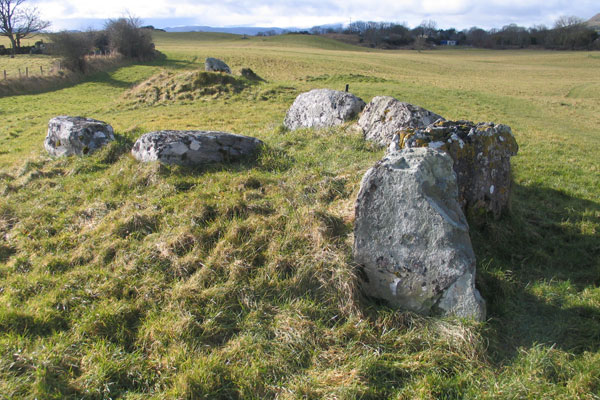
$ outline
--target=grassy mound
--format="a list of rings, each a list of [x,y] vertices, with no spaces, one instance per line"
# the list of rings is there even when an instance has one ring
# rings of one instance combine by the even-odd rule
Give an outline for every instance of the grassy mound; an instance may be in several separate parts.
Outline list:
[[[245,77],[237,77],[227,74],[213,72],[197,71],[178,73],[168,71],[164,71],[156,75],[137,85],[126,93],[124,97],[139,103],[143,103],[152,104],[180,100],[193,100],[208,97],[216,98],[224,94],[231,94],[240,92],[249,86],[256,83],[258,79],[249,79]]]

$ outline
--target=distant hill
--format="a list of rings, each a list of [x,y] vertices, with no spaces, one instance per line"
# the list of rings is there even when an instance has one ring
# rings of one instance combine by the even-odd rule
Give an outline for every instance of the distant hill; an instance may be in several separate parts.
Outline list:
[[[588,25],[588,26],[600,28],[600,13],[597,14],[585,23]]]
[[[273,32],[276,34],[280,34],[286,31],[296,31],[299,29],[293,28],[288,28],[286,29],[274,27],[221,27],[199,26],[183,26],[181,27],[167,27],[163,29],[169,32],[213,32],[237,34],[244,35],[255,35],[261,32]]]

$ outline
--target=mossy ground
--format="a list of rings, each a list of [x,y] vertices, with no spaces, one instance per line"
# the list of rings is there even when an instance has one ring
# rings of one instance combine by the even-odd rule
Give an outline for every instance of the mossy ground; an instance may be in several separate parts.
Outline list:
[[[154,40],[167,59],[96,74],[77,85],[49,92],[0,98],[0,253],[0,398],[532,398],[597,398],[600,394],[600,195],[598,159],[600,98],[581,88],[596,81],[600,60],[590,53],[469,51],[401,52],[370,51],[312,37],[242,38],[231,35],[189,34],[158,34]],[[447,118],[510,124],[521,148],[513,163],[515,184],[511,212],[499,221],[476,215],[470,217],[478,267],[478,286],[487,303],[489,320],[482,324],[450,319],[432,319],[392,310],[360,295],[351,256],[354,202],[363,173],[383,155],[345,127],[327,130],[287,132],[280,127],[286,110],[298,93],[315,87],[345,88],[365,99],[384,94],[431,109]],[[193,169],[136,163],[128,152],[141,133],[160,129],[214,129],[255,136],[268,144],[255,161]],[[199,69],[207,55],[224,59],[236,71],[247,66],[267,80],[243,91],[205,101],[171,101],[153,105],[128,103],[122,94],[164,69],[176,74]],[[83,115],[107,121],[115,128],[117,141],[89,157],[54,160],[45,155],[42,146],[48,119],[60,114]]]

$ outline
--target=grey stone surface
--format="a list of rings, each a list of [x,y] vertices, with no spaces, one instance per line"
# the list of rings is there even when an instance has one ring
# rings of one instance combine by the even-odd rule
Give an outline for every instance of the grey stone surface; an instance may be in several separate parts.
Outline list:
[[[506,210],[509,204],[512,183],[510,158],[518,153],[518,146],[509,126],[500,124],[488,123],[475,123],[468,121],[443,121],[432,125],[424,129],[408,130],[400,134],[400,147],[406,148],[419,147],[428,147],[442,150],[448,153],[454,161],[453,167],[457,177],[459,192],[459,200],[464,209],[469,211],[484,210],[499,216]]]
[[[363,100],[349,93],[345,92],[327,89],[315,89],[308,92],[303,93],[298,96],[288,111],[284,120],[284,125],[289,129],[293,130],[301,128],[321,128],[339,125],[357,116],[366,105]]]
[[[244,157],[250,156],[257,151],[262,142],[256,138],[223,132],[211,131],[182,131],[164,130],[144,134],[135,143],[132,150],[132,155],[138,160],[143,162],[158,161],[165,164],[174,164],[188,166],[193,166],[216,162],[226,162],[238,160]]]
[[[358,124],[362,130],[366,140],[372,141],[382,146],[388,146],[394,134],[399,133],[401,130],[409,128],[423,128],[443,118],[439,115],[420,107],[408,103],[402,102],[392,97],[386,96],[377,96],[372,99],[370,103],[366,106],[358,121]]]
[[[93,152],[112,141],[115,140],[113,128],[104,122],[89,118],[68,116],[58,116],[51,119],[48,124],[48,131],[43,145],[50,155],[59,157],[61,156],[76,155],[81,156],[93,153]]]
[[[356,205],[355,233],[353,253],[355,262],[360,265],[362,278],[361,286],[367,295],[386,300],[391,306],[426,314],[452,315],[483,320],[485,316],[485,304],[474,284],[475,270],[475,258],[468,232],[468,224],[457,199],[456,177],[452,169],[452,159],[444,152],[427,148],[414,148],[390,153],[367,172],[363,178]]]
[[[223,61],[219,59],[208,57],[205,61],[205,71],[210,72],[224,72],[230,74],[231,74],[231,70],[229,66]]]

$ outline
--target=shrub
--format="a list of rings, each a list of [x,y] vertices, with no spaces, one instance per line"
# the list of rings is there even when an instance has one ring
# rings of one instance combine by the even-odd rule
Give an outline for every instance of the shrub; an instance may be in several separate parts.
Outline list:
[[[148,59],[153,57],[155,52],[150,30],[141,28],[141,24],[139,19],[131,16],[127,18],[112,19],[107,22],[105,29],[111,49],[117,51],[124,56],[129,58]]]
[[[74,71],[84,72],[86,67],[85,62],[85,55],[88,54],[93,46],[93,39],[91,34],[87,32],[68,32],[64,31],[50,35],[50,39],[52,43],[49,50],[53,54],[59,56],[62,60],[63,66],[68,69]]]

